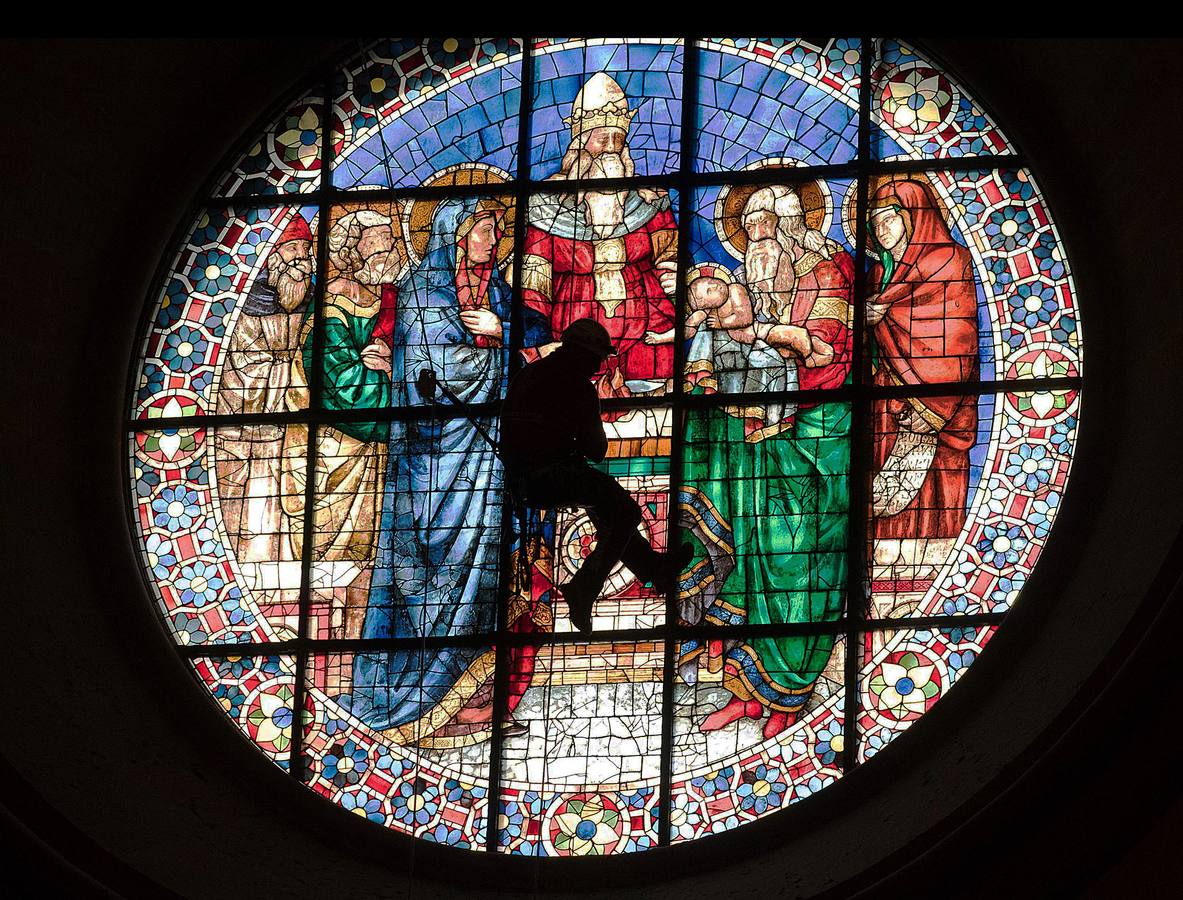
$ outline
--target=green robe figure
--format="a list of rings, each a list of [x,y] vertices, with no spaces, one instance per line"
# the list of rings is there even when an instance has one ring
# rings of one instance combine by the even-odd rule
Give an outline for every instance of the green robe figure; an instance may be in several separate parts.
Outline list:
[[[688,414],[680,515],[702,550],[680,586],[685,617],[709,624],[779,625],[831,622],[840,618],[846,591],[849,507],[850,409],[847,403],[760,404],[749,397],[745,406],[721,406]],[[849,370],[851,261],[849,255],[831,244],[820,251],[806,251],[793,261],[795,280],[791,299],[773,322],[759,320],[748,333],[700,332],[689,345],[688,366],[692,392],[754,393],[835,388],[845,382]],[[789,727],[806,704],[834,649],[834,634],[684,642],[678,655],[681,672],[696,665],[721,675],[731,701],[703,721],[702,731],[718,730],[742,718],[768,717],[763,734],[769,738]],[[783,340],[787,331],[795,332],[792,342]]]

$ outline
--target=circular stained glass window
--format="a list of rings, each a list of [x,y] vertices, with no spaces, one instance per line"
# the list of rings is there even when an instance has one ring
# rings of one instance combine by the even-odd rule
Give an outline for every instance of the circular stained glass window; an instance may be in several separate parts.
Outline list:
[[[817,794],[888,745],[950,691],[1001,627],[1048,539],[1070,471],[1080,402],[1080,326],[1069,266],[1047,205],[1021,154],[950,74],[899,41],[767,39],[459,39],[372,42],[280,112],[217,175],[164,264],[135,360],[128,446],[135,533],[156,604],[184,659],[246,739],[307,788],[384,828],[471,850],[542,856],[629,853],[736,828]],[[694,555],[672,591],[659,590],[619,564],[594,605],[591,631],[575,630],[560,589],[597,544],[585,509],[529,509],[511,500],[492,438],[509,378],[553,350],[564,327],[579,316],[600,321],[619,351],[595,377],[609,452],[597,466],[630,492],[642,509],[641,536],[659,548],[688,540]],[[452,396],[426,397],[416,379],[428,367]]]

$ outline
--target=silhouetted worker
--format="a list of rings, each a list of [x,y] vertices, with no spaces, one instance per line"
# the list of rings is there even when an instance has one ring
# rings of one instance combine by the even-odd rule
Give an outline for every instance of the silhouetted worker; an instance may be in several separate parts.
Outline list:
[[[668,590],[693,554],[688,543],[672,554],[655,551],[638,529],[643,513],[634,499],[615,479],[587,464],[603,460],[608,449],[600,413],[599,397],[591,381],[608,357],[615,354],[608,332],[596,321],[585,318],[574,321],[562,332],[562,345],[551,354],[525,367],[511,381],[502,409],[500,449],[511,489],[518,499],[535,508],[584,507],[596,530],[597,543],[576,574],[559,588],[567,602],[572,623],[583,633],[592,630],[592,607],[613,567],[620,561],[639,579]]]

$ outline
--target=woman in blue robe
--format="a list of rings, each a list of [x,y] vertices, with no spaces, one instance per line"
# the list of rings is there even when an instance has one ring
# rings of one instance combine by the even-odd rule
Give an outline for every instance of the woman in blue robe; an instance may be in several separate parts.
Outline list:
[[[503,473],[493,450],[467,418],[454,414],[408,418],[391,424],[378,546],[362,633],[362,638],[428,638],[493,632],[495,628],[500,567]],[[438,204],[423,260],[399,282],[392,352],[392,404],[403,407],[426,406],[415,385],[421,371],[428,368],[467,405],[500,403],[508,375],[511,289],[498,270],[496,255],[507,210],[495,200],[451,197]],[[473,716],[472,705],[489,692],[493,670],[493,649],[484,647],[413,648],[355,655],[350,710],[366,724],[403,744],[442,747],[471,742],[464,735],[487,730],[488,710]],[[550,331],[541,315],[525,308],[523,347],[550,342]],[[461,720],[484,718],[484,728],[457,726],[457,713]],[[481,422],[492,433],[496,421],[491,415]]]

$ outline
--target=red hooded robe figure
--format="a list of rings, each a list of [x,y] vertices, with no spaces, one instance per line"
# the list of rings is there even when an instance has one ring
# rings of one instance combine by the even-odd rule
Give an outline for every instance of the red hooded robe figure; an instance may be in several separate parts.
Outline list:
[[[870,301],[887,306],[884,316],[874,328],[877,385],[923,386],[938,383],[953,383],[948,395],[878,400],[874,407],[875,444],[874,457],[877,472],[890,459],[900,433],[899,415],[906,412],[922,419],[937,433],[936,451],[923,482],[909,504],[894,515],[875,517],[874,534],[880,538],[950,537],[959,534],[964,524],[969,475],[969,450],[977,438],[977,396],[960,394],[955,383],[978,379],[977,300],[970,252],[954,240],[928,187],[915,180],[892,180],[880,186],[873,198],[870,211],[892,207],[904,218],[907,247],[897,265],[871,239],[871,249],[880,251],[882,262],[872,267],[872,283],[881,292]]]

